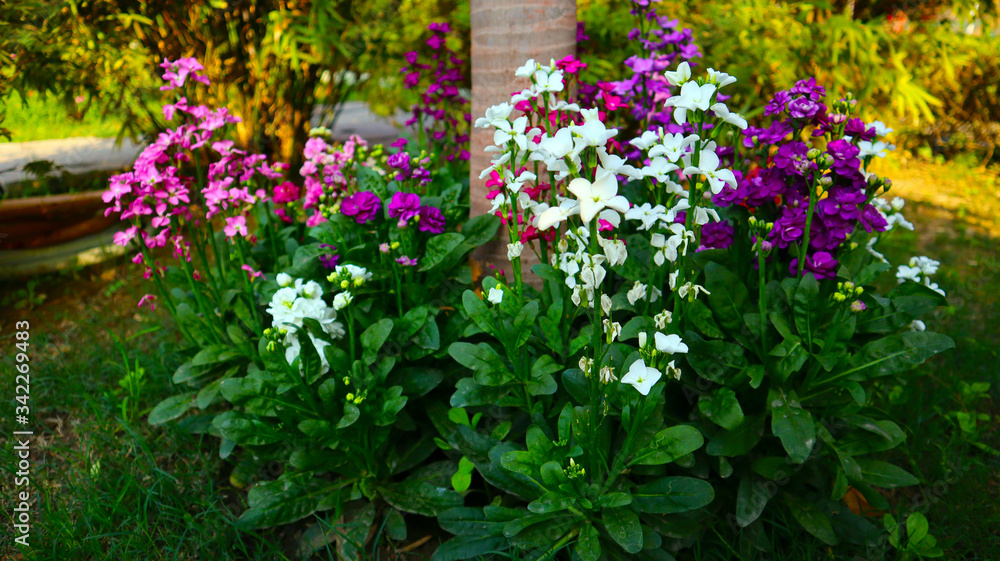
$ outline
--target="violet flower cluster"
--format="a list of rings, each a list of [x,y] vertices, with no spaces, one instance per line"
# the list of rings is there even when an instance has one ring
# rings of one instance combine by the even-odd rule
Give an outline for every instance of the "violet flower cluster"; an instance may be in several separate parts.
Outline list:
[[[467,161],[470,156],[467,145],[469,141],[468,131],[470,122],[469,101],[459,91],[466,79],[462,69],[465,62],[446,46],[446,39],[451,30],[449,23],[432,23],[427,26],[432,35],[425,43],[429,48],[430,63],[421,63],[421,53],[412,50],[405,55],[408,64],[400,70],[404,75],[404,87],[410,89],[419,88],[423,82],[427,84],[420,95],[420,102],[413,105],[411,118],[405,122],[406,126],[419,125],[422,130],[426,123],[425,116],[433,119],[425,131],[427,139],[442,146],[441,153],[449,162],[456,160]],[[400,144],[405,144],[405,140],[401,139]]]
[[[879,190],[887,185],[884,181],[864,171],[859,143],[874,139],[874,129],[849,116],[854,104],[850,99],[836,102],[833,113],[823,102],[825,91],[813,78],[797,82],[790,90],[777,92],[764,113],[777,117],[767,128],[749,127],[743,132],[743,144],[756,159],[747,175],[737,172],[737,186],[725,188],[712,199],[719,206],[742,205],[755,214],[774,220],[767,239],[776,249],[785,250],[807,244],[804,267],[800,267],[798,256],[791,259],[790,274],[796,275],[800,269],[814,273],[818,279],[836,277],[838,251],[858,228],[870,233],[884,232],[889,226],[886,216],[871,203]],[[810,129],[813,137],[825,136],[827,140],[825,148],[819,149],[799,140],[800,133]]]
[[[305,161],[300,169],[300,174],[304,179],[305,192],[302,207],[309,215],[306,221],[306,226],[313,227],[327,220],[323,210],[334,206],[345,195],[349,181],[345,171],[357,158],[358,148],[367,148],[367,143],[357,135],[353,135],[339,148],[326,142],[323,138],[314,136],[307,141],[303,151]]]

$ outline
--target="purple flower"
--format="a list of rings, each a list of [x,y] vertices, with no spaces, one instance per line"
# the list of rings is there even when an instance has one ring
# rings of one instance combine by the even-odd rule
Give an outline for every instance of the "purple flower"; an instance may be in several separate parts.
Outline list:
[[[770,116],[779,114],[783,111],[790,100],[791,96],[787,91],[780,91],[776,93],[772,99],[767,105],[765,109],[765,116]]]
[[[336,254],[328,253],[319,256],[319,260],[325,269],[329,270],[333,269],[338,265],[340,256]],[[318,246],[322,249],[330,249],[336,252],[336,247],[329,244],[321,244]]]
[[[828,153],[834,158],[832,169],[840,175],[850,176],[857,172],[861,164],[859,157],[860,149],[844,139],[839,139],[833,141],[828,144],[827,149]]]
[[[702,227],[701,236],[701,245],[697,250],[710,249],[726,249],[732,244],[734,237],[734,229],[727,220],[721,222],[709,222]]]
[[[806,144],[799,141],[794,141],[781,146],[774,157],[774,163],[776,167],[783,170],[786,174],[803,176],[815,165],[807,159],[808,148]]]
[[[411,193],[397,192],[393,196],[388,206],[388,213],[391,218],[397,218],[402,222],[406,221],[419,213],[420,207],[420,199],[419,195]]]
[[[805,97],[799,97],[789,102],[787,109],[792,118],[801,119],[811,119],[817,115],[820,111],[821,106],[818,104]]]
[[[867,141],[873,141],[877,136],[875,127],[866,127],[865,123],[859,118],[851,118],[846,122],[844,134],[854,138]]]
[[[860,221],[865,230],[870,233],[874,231],[879,232],[885,231],[888,226],[886,219],[872,204],[866,204],[863,209]]]
[[[404,266],[417,266],[418,263],[416,258],[412,259],[404,255],[396,259],[396,262]]]
[[[381,210],[382,204],[378,196],[371,192],[366,191],[356,193],[345,198],[341,203],[341,213],[349,217],[353,217],[358,224],[364,224],[375,218]]]
[[[426,232],[433,234],[439,234],[445,231],[445,219],[441,211],[437,207],[425,206],[421,206],[418,213],[419,217],[418,227],[419,231]]]
[[[804,272],[810,272],[814,274],[817,280],[821,280],[835,277],[838,263],[831,254],[825,251],[818,251],[809,256],[807,253]],[[797,275],[798,267],[798,258],[794,258],[790,265],[789,271],[792,276]]]
[[[769,236],[779,247],[784,248],[791,244],[798,243],[804,235],[806,218],[806,200],[795,201],[797,204],[783,207],[782,214],[778,219],[774,221],[774,226]]]
[[[410,162],[409,154],[403,151],[390,155],[387,159],[387,165],[393,168],[408,171]]]
[[[815,77],[809,77],[811,78],[801,80],[796,83],[794,87],[789,90],[789,93],[795,95],[805,95],[809,97],[811,101],[818,102],[826,95],[825,88],[821,86],[817,86]]]

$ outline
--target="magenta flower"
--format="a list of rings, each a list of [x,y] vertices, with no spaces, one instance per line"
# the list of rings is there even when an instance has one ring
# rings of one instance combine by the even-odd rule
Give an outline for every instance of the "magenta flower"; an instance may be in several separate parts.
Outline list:
[[[396,262],[404,266],[412,266],[414,267],[418,265],[417,259],[414,258],[412,259],[404,255],[396,259]]]
[[[197,73],[205,68],[194,58],[188,57],[179,59],[173,62],[165,58],[159,66],[165,70],[162,78],[169,83],[159,89],[165,91],[175,89],[183,86],[189,76],[193,80],[206,85],[210,84],[210,80],[204,76]]]
[[[426,232],[433,234],[439,234],[444,232],[446,223],[445,219],[439,208],[428,206],[421,206],[419,210],[419,218],[418,227],[419,231]]]
[[[838,263],[829,252],[822,251],[818,251],[810,255],[806,254],[806,263],[804,268],[804,272],[812,272],[815,276],[817,280],[822,280],[835,277]],[[791,275],[796,276],[798,269],[798,258],[794,258],[791,263],[789,269]]]
[[[228,237],[234,237],[238,235],[245,237],[248,235],[245,216],[241,215],[233,217],[227,217],[226,220],[227,225],[223,228],[225,233]]]
[[[283,204],[296,201],[302,198],[301,190],[300,187],[289,181],[286,181],[274,187],[273,200],[275,204]]]
[[[244,264],[240,269],[247,271],[250,282],[251,281],[258,277],[263,277],[263,273],[259,271],[255,271],[250,265]]]
[[[419,213],[420,205],[420,197],[412,193],[397,192],[393,196],[388,206],[388,215],[392,218],[397,218],[401,221],[406,221]]]
[[[377,195],[368,191],[356,193],[345,198],[341,203],[340,209],[342,214],[354,218],[355,222],[359,224],[364,224],[374,219],[380,212],[382,208],[382,203]]]
[[[150,311],[155,311],[156,305],[157,296],[152,294],[145,294],[139,301],[137,307],[140,308],[144,306],[144,305],[148,305]]]

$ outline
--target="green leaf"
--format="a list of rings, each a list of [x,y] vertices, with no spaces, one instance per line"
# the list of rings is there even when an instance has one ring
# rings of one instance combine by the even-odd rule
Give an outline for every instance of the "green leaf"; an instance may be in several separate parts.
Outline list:
[[[736,519],[739,526],[745,528],[757,520],[764,510],[768,502],[776,493],[778,488],[773,483],[769,485],[758,481],[753,475],[748,474],[741,477],[737,492]]]
[[[444,543],[436,549],[431,557],[431,561],[455,561],[469,559],[475,559],[495,553],[503,553],[509,549],[506,538],[502,536],[458,536]]]
[[[514,321],[513,328],[516,337],[512,351],[519,352],[526,342],[532,333],[536,318],[539,312],[539,300],[532,300],[526,304],[519,312]]]
[[[812,502],[789,493],[784,493],[783,498],[785,503],[798,523],[808,532],[828,545],[837,545],[839,541],[832,527],[829,517]]]
[[[891,488],[916,485],[920,483],[914,476],[902,468],[886,462],[864,458],[858,458],[856,461],[861,470],[862,480],[867,483],[873,486],[885,488]]]
[[[643,542],[643,537],[638,515],[632,510],[625,508],[609,508],[602,511],[602,520],[611,538],[628,553],[635,554],[642,550]]]
[[[278,480],[256,484],[250,491],[250,507],[236,522],[238,527],[244,530],[251,530],[278,526],[291,523],[306,517],[318,510],[332,508],[336,503],[336,499],[339,495],[339,487],[327,481],[313,479],[308,485],[300,485]]]
[[[449,354],[459,363],[474,371],[474,378],[478,384],[485,386],[500,386],[514,380],[514,374],[500,355],[488,343],[480,343],[476,345],[470,343],[456,342],[449,347]]]
[[[814,325],[813,317],[821,313],[822,308],[819,296],[819,285],[815,276],[811,273],[804,273],[798,283],[793,300],[793,313],[797,331],[804,341],[804,345],[808,350],[812,350],[812,345]]]
[[[393,329],[393,323],[391,319],[385,318],[376,323],[372,324],[361,334],[360,341],[364,350],[362,358],[366,365],[371,365],[377,360],[379,352]]]
[[[801,464],[808,458],[815,444],[816,438],[815,426],[811,414],[806,410],[802,408],[794,391],[786,391],[780,388],[773,388],[769,391],[768,400],[772,414],[772,431],[781,441],[784,448],[794,462]]]
[[[486,243],[494,238],[501,223],[500,218],[492,214],[481,214],[471,218],[462,226],[461,233],[465,238],[465,242],[471,246],[477,247]]]
[[[463,294],[463,304],[466,312],[469,316],[484,332],[495,335],[493,325],[493,316],[490,310],[484,302],[471,290],[466,290]]]
[[[632,490],[632,497],[635,504],[642,512],[653,514],[671,514],[691,511],[705,506],[711,503],[715,496],[713,487],[706,481],[697,478],[676,476],[678,477],[666,477],[637,487]]]
[[[700,300],[695,300],[686,304],[685,311],[686,317],[690,319],[692,323],[701,333],[707,337],[715,339],[720,339],[726,336],[715,321],[711,311],[705,303]]]
[[[213,425],[220,431],[221,435],[243,446],[272,444],[284,440],[286,435],[278,433],[271,424],[246,414],[232,410],[221,414],[214,418]]]
[[[700,448],[704,443],[703,435],[695,428],[687,425],[680,425],[664,429],[658,432],[642,450],[635,452],[635,457],[630,464],[647,465],[659,465],[672,462],[681,457],[691,453]]]
[[[746,287],[738,277],[723,266],[714,262],[710,262],[705,267],[705,287],[711,293],[708,298],[708,302],[716,318],[723,328],[733,335],[740,333],[743,323],[743,314],[751,311],[749,307],[749,296]]]
[[[464,242],[465,238],[462,234],[452,232],[436,235],[427,242],[424,256],[421,260],[420,271],[427,271],[432,269],[443,262],[448,255],[457,247]]]
[[[150,413],[147,420],[150,425],[160,425],[180,417],[186,413],[189,409],[195,405],[194,397],[197,393],[192,391],[169,397],[157,404]]]
[[[401,511],[433,517],[450,508],[462,506],[463,502],[462,495],[450,489],[436,485],[429,481],[419,481],[412,478],[400,483],[393,483],[380,488],[382,497],[391,505]]]
[[[725,384],[728,380],[733,379],[749,365],[744,355],[744,348],[738,344],[721,340],[705,340],[692,331],[687,331],[684,337],[684,342],[690,348],[685,357],[692,369],[701,377],[720,384]]]
[[[750,452],[764,434],[764,415],[754,417],[745,417],[744,421],[734,430],[722,430],[713,435],[706,447],[706,452],[710,455],[732,457],[741,456]]]
[[[472,378],[462,378],[456,384],[456,391],[450,398],[449,402],[452,407],[465,407],[485,405],[494,405],[505,395],[509,392],[509,388],[501,386],[492,387],[480,385]]]
[[[574,548],[574,552],[580,559],[580,561],[597,561],[601,556],[601,548],[598,531],[593,525],[588,522],[581,531],[577,542]]]
[[[540,514],[553,513],[568,509],[575,503],[575,498],[557,493],[553,492],[546,492],[542,496],[528,504],[528,510],[533,513]]]
[[[744,415],[734,390],[722,387],[700,397],[698,404],[699,411],[715,423],[724,428],[731,430],[735,429],[744,419]]]
[[[907,371],[922,363],[932,356],[955,346],[952,339],[943,334],[931,332],[904,332],[876,340],[864,346],[848,363],[848,369],[832,376],[836,378],[847,376],[852,380],[861,381],[868,379]]]

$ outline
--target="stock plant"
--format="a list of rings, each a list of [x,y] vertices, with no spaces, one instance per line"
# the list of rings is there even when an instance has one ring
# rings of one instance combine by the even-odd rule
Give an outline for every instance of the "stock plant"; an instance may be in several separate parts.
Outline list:
[[[487,278],[482,285],[488,305],[470,291],[462,299],[475,339],[452,344],[448,353],[472,373],[458,383],[449,405],[475,412],[472,423],[437,422],[445,443],[465,456],[482,477],[489,505],[451,509],[438,517],[443,528],[459,535],[436,552],[438,560],[468,558],[498,549],[514,549],[531,558],[546,558],[569,546],[572,559],[626,558],[670,559],[670,552],[722,523],[740,532],[741,547],[765,547],[763,521],[786,515],[826,545],[869,543],[880,529],[845,504],[860,495],[875,509],[891,508],[879,490],[918,484],[916,477],[877,455],[903,444],[906,433],[870,399],[874,391],[954,344],[947,336],[927,331],[918,318],[945,303],[943,290],[930,280],[940,263],[920,256],[895,270],[899,285],[886,295],[875,294],[871,284],[891,267],[875,246],[891,228],[913,228],[901,213],[903,199],[883,200],[892,183],[865,170],[889,148],[882,123],[866,124],[853,115],[858,104],[850,95],[826,106],[824,88],[811,78],[775,95],[763,112],[774,119],[767,127],[753,127],[718,99],[735,78],[712,68],[696,79],[686,61],[666,73],[673,133],[655,125],[627,143],[641,154],[631,158],[606,121],[618,99],[588,110],[555,96],[564,90],[564,69],[528,61],[516,74],[530,78],[531,87],[489,110],[475,125],[494,129],[493,164],[480,175],[494,182],[493,210],[506,221],[513,281]],[[542,282],[539,290],[525,284],[520,258],[529,247],[543,263],[532,268]],[[925,533],[900,547],[908,554],[941,555],[933,537]]]
[[[223,108],[188,105],[188,94],[164,108],[165,117],[183,120],[144,151],[132,172],[114,177],[104,200],[130,225],[115,241],[140,247],[135,259],[159,290],[139,305],[163,303],[174,316],[190,356],[172,377],[185,391],[164,400],[149,413],[150,424],[179,420],[182,428],[220,438],[219,455],[235,463],[230,482],[249,491],[239,526],[246,531],[302,523],[301,548],[316,552],[334,541],[341,557],[361,559],[375,534],[402,541],[414,516],[431,517],[452,537],[433,553],[438,561],[498,554],[531,559],[666,559],[699,539],[733,530],[743,551],[759,548],[790,519],[827,546],[870,543],[880,530],[851,504],[891,511],[881,491],[919,483],[882,454],[904,444],[905,431],[883,413],[875,397],[930,357],[953,347],[948,337],[928,331],[919,318],[944,304],[944,292],[932,279],[940,263],[921,256],[895,268],[897,287],[880,295],[873,284],[892,267],[876,248],[892,229],[914,227],[902,214],[903,200],[884,198],[892,183],[867,169],[891,148],[884,123],[863,123],[852,95],[831,102],[813,77],[777,93],[761,111],[770,120],[752,125],[725,104],[734,77],[710,68],[696,77],[688,61],[697,50],[675,26],[637,2],[637,37],[647,48],[628,65],[633,77],[620,83],[574,88],[584,64],[573,56],[541,65],[530,59],[515,73],[531,84],[474,122],[494,132],[493,162],[480,176],[491,189],[491,213],[469,218],[461,125],[455,61],[444,45],[447,28],[435,23],[430,55],[407,54],[407,80],[425,92],[414,114],[421,126],[420,145],[369,146],[359,137],[337,146],[319,129],[303,146],[300,184],[284,177],[288,166],[242,150],[222,135],[239,120]],[[466,257],[500,230],[512,271],[475,283]],[[932,556],[941,552],[920,519],[910,516],[903,534],[892,517],[883,520],[903,554]],[[168,90],[209,82],[194,58],[163,63]],[[156,259],[169,246],[177,264],[165,268]],[[541,264],[523,269],[523,252],[533,251]],[[616,110],[634,106],[618,130]]]

